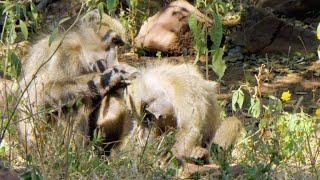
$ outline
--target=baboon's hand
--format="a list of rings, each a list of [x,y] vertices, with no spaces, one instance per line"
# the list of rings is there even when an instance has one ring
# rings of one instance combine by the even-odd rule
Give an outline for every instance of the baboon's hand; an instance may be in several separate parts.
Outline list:
[[[136,78],[138,74],[138,70],[134,67],[127,64],[120,64],[114,67],[114,68],[116,72],[119,72],[122,77],[122,81],[121,82],[126,84],[130,84],[131,81]]]
[[[110,68],[104,71],[101,80],[102,86],[107,92],[111,89],[124,86],[127,84],[134,78],[137,71],[134,67],[124,64],[120,64],[112,68]]]
[[[195,148],[194,148],[191,154],[191,157],[197,159],[205,159],[209,158],[209,151],[206,149],[202,147],[198,146]]]

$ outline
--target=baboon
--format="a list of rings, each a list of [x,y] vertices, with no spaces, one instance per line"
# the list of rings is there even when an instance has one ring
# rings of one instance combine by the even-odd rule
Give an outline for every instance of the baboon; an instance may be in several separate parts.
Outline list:
[[[99,108],[101,101],[109,90],[122,83],[127,77],[128,66],[118,64],[117,53],[117,46],[122,44],[126,41],[125,28],[116,20],[105,14],[100,17],[98,10],[94,10],[85,14],[65,37],[60,47],[59,43],[62,38],[61,34],[57,36],[56,40],[48,47],[49,36],[47,36],[33,45],[30,50],[29,56],[23,64],[23,74],[19,83],[20,87],[19,91],[22,97],[19,108],[22,120],[17,122],[18,131],[21,139],[25,146],[30,148],[34,146],[45,124],[50,120],[64,119],[62,122],[66,128],[67,124],[71,125],[71,129],[70,133],[75,135],[74,141],[76,145],[80,145],[87,140],[90,134],[89,129],[91,115],[95,109]]]
[[[105,155],[110,155],[112,148],[117,148],[126,135],[129,133],[132,128],[132,120],[129,115],[129,112],[124,100],[123,95],[123,91],[125,87],[125,83],[124,86],[117,89],[113,89],[107,93],[106,93],[101,102],[100,107],[95,109],[95,110],[91,115],[91,119],[95,119],[91,123],[91,127],[96,127],[101,131],[102,135],[102,141],[101,145],[104,151]],[[134,79],[136,72],[136,68],[129,66],[127,66],[127,72],[132,74],[128,74],[127,83],[129,82],[129,79]]]
[[[126,103],[130,110],[134,116],[136,126],[141,123],[137,139],[145,141],[148,136],[153,138],[161,135],[171,128],[176,128],[175,141],[172,148],[172,154],[181,160],[186,157],[191,157],[199,159],[203,159],[208,162],[208,149],[213,141],[224,148],[234,142],[240,132],[241,126],[241,122],[236,118],[229,118],[223,122],[220,116],[220,108],[217,101],[215,91],[217,84],[212,81],[205,80],[196,67],[190,64],[182,64],[160,63],[160,64],[145,68],[140,71],[138,77],[131,82],[126,88],[125,95]],[[126,140],[122,146],[125,147],[130,140]],[[152,136],[147,135],[152,131]],[[143,121],[139,122],[144,117]]]

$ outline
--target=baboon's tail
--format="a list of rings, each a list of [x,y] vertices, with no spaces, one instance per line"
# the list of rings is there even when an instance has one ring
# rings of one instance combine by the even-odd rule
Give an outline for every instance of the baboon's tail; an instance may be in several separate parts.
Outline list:
[[[223,148],[225,151],[230,145],[235,144],[235,143],[240,134],[241,129],[242,127],[242,123],[238,118],[234,117],[229,117],[225,120],[224,120],[218,129],[214,137],[213,142],[213,143],[217,144]]]

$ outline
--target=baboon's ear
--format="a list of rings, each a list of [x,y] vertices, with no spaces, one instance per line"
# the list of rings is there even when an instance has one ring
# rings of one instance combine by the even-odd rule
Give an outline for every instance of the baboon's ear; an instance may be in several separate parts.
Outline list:
[[[83,16],[81,20],[83,21],[81,22],[90,23],[96,23],[100,21],[101,17],[99,13],[98,9],[95,9],[87,13]]]

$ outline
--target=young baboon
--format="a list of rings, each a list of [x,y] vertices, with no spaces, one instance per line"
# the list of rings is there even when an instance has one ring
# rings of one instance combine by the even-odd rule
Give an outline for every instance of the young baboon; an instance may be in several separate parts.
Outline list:
[[[61,46],[57,47],[63,35],[58,35],[56,39],[49,48],[49,36],[45,37],[32,46],[28,58],[23,64],[23,73],[20,83],[20,93],[23,93],[19,108],[22,120],[17,122],[21,141],[25,143],[25,147],[34,147],[41,129],[49,120],[64,119],[65,127],[71,124],[71,134],[75,134],[75,140],[77,145],[81,144],[89,134],[89,118],[94,109],[99,107],[102,99],[108,91],[126,78],[128,69],[127,65],[119,65],[116,52],[117,45],[122,44],[125,40],[125,30],[121,24],[104,13],[101,18],[97,10],[93,10],[82,17],[73,29],[65,37]]]
[[[113,89],[106,94],[102,99],[100,107],[95,109],[95,111],[90,115],[93,120],[90,127],[96,127],[101,131],[102,135],[102,143],[101,145],[106,155],[110,155],[111,149],[118,146],[124,138],[130,131],[132,128],[132,122],[129,116],[129,112],[125,103],[123,96],[123,90],[124,86],[117,89]],[[128,82],[135,77],[136,69],[133,67],[127,66],[127,72],[129,73],[126,80],[128,84]]]
[[[155,137],[159,136],[171,128],[176,128],[175,141],[172,149],[173,155],[180,159],[187,157],[208,160],[208,148],[212,142],[214,137],[219,137],[215,142],[224,147],[233,143],[240,131],[241,123],[238,119],[234,118],[228,119],[224,121],[220,118],[220,109],[215,95],[216,83],[212,81],[205,80],[201,74],[195,66],[188,64],[180,64],[176,65],[168,63],[162,63],[141,70],[139,76],[135,79],[127,87],[125,92],[126,102],[131,111],[134,115],[136,125],[141,123],[138,140],[144,140],[148,137]],[[144,115],[144,122],[138,122]],[[147,135],[152,131],[152,136]],[[121,146],[125,147],[126,143]]]

